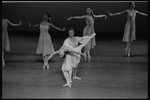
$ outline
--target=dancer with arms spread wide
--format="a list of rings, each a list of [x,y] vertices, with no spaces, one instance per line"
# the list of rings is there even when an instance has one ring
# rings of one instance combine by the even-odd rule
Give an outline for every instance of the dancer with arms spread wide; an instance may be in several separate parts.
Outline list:
[[[105,15],[94,15],[93,11],[91,10],[93,9],[88,8],[86,9],[87,15],[79,16],[75,16],[67,18],[67,20],[76,19],[85,19],[87,25],[86,26],[83,31],[83,36],[88,36],[95,32],[94,29],[94,18],[98,18],[105,17],[106,20],[107,16]],[[92,61],[91,60],[90,50],[95,47],[93,46],[96,46],[96,42],[94,37],[93,40],[92,38],[84,48],[84,52],[86,53],[88,58],[88,62]],[[85,60],[87,59],[86,57]]]
[[[129,57],[130,57],[131,49],[131,42],[133,42],[133,40],[136,40],[135,27],[135,22],[136,14],[140,14],[145,16],[149,16],[147,14],[140,12],[135,9],[135,3],[134,2],[130,2],[129,5],[130,5],[130,9],[124,10],[124,11],[112,14],[109,12],[108,12],[110,16],[119,15],[125,13],[127,13],[127,21],[125,26],[124,35],[122,41],[127,42],[127,45],[125,49],[125,54]]]
[[[50,17],[48,13],[45,13],[43,17],[43,21],[39,24],[35,25],[31,25],[29,22],[29,27],[38,27],[39,25],[40,29],[40,33],[39,40],[37,45],[36,54],[42,54],[44,63],[43,68],[44,69],[47,67],[49,69],[48,61],[48,57],[51,56],[49,55],[55,51],[53,45],[51,38],[48,32],[50,27],[52,27],[56,29],[61,31],[65,31],[65,28],[61,29],[55,26],[51,23],[51,21]]]

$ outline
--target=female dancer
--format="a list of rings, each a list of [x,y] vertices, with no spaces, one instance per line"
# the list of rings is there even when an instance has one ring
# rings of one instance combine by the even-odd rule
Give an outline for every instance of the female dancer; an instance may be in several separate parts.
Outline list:
[[[19,24],[15,24],[11,22],[2,15],[2,64],[3,68],[5,65],[4,54],[4,50],[9,51],[10,51],[10,46],[8,32],[7,30],[8,24],[14,26],[20,26],[22,24],[20,20]]]
[[[135,29],[135,23],[136,13],[146,16],[149,16],[147,14],[139,12],[140,11],[135,10],[135,3],[134,2],[130,2],[129,5],[130,5],[130,9],[122,11],[123,12],[117,12],[119,13],[112,14],[109,12],[108,12],[110,16],[119,15],[123,13],[127,12],[128,16],[127,14],[127,21],[125,27],[123,39],[122,41],[127,42],[127,45],[125,49],[125,54],[129,57],[130,57],[131,49],[131,42],[133,42],[133,40],[136,40]]]
[[[50,26],[56,29],[61,31],[65,31],[65,28],[61,29],[55,26],[51,23],[51,21],[50,17],[48,13],[45,13],[43,17],[43,21],[39,24],[35,25],[32,26],[29,22],[29,27],[38,27],[39,25],[40,29],[40,34],[38,43],[37,47],[36,54],[42,54],[44,63],[43,68],[44,70],[46,66],[47,68],[48,69],[49,69],[48,60],[49,59],[47,59],[50,54],[54,52],[54,49],[51,38],[48,32],[48,31],[50,27]]]
[[[59,54],[60,56],[61,57],[65,56],[65,59],[63,63],[62,68],[61,68],[65,78],[67,82],[65,85],[62,86],[66,86],[71,87],[72,85],[72,79],[71,81],[72,75],[72,71],[73,65],[71,59],[69,55],[73,54],[74,53],[80,54],[81,55],[85,57],[86,55],[85,53],[81,53],[81,49],[97,34],[94,33],[90,36],[84,36],[82,40],[80,45],[79,46],[75,48],[69,45],[69,43],[65,40],[63,45],[59,50],[55,52],[50,55],[49,59],[56,54],[60,53]]]
[[[105,15],[94,15],[93,11],[91,10],[93,9],[88,8],[86,9],[87,15],[80,16],[76,16],[67,18],[67,20],[70,20],[74,18],[75,19],[85,19],[87,25],[86,26],[83,31],[83,36],[88,36],[92,34],[93,32],[94,34],[94,18],[98,18],[105,17],[106,20],[107,16]],[[94,49],[94,46],[96,46],[95,38],[94,38],[90,41],[89,42],[86,46],[85,45],[84,52],[87,54],[88,60],[89,63],[91,60],[90,51],[93,47]],[[86,61],[86,58],[85,59]]]

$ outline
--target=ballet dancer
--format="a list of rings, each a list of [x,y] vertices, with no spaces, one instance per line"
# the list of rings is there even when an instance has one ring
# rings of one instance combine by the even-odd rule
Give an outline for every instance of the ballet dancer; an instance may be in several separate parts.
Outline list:
[[[61,29],[55,26],[51,23],[50,15],[47,13],[45,13],[43,17],[43,21],[39,24],[33,25],[30,24],[30,22],[28,26],[31,27],[39,27],[40,29],[40,34],[38,43],[36,51],[36,54],[42,54],[44,63],[43,68],[44,70],[47,66],[47,69],[49,69],[48,59],[49,55],[55,51],[53,46],[51,38],[48,32],[50,27],[50,26],[56,29],[61,31],[65,31],[65,28]]]
[[[67,83],[62,86],[66,86],[71,88],[72,84],[72,78],[71,80],[72,76],[72,70],[73,66],[72,62],[71,57],[70,55],[75,54],[73,53],[79,54],[83,56],[87,56],[86,53],[82,53],[81,51],[84,46],[97,34],[94,33],[90,36],[85,36],[83,37],[81,42],[79,43],[81,43],[78,47],[74,47],[70,46],[66,38],[66,40],[65,40],[63,45],[59,50],[55,52],[50,55],[49,59],[55,55],[59,53],[60,57],[66,56],[65,57],[65,59],[63,63],[62,68],[61,68]]]
[[[2,15],[2,65],[4,68],[5,64],[4,55],[4,51],[10,51],[10,45],[9,41],[8,30],[7,31],[8,24],[12,26],[19,26],[23,23],[20,21],[19,20],[19,24],[15,24],[11,22],[6,18]]]
[[[131,51],[131,42],[133,42],[133,40],[136,40],[135,27],[135,21],[136,15],[137,13],[145,16],[149,16],[147,14],[140,12],[135,9],[135,3],[134,2],[130,2],[129,4],[130,8],[121,12],[116,13],[112,14],[109,12],[108,11],[109,16],[119,15],[125,13],[126,11],[127,15],[127,21],[125,26],[124,35],[122,41],[127,42],[127,45],[125,49],[125,54],[129,57],[130,57]]]
[[[105,15],[94,15],[93,10],[89,8],[86,9],[87,15],[79,16],[75,16],[67,18],[67,20],[76,19],[85,19],[87,25],[86,26],[83,31],[83,36],[88,36],[92,34],[93,32],[94,34],[94,18],[98,18],[105,17],[106,20],[107,16]],[[90,40],[88,44],[84,47],[84,52],[87,54],[88,60],[89,63],[91,60],[90,50],[95,47],[93,46],[96,46],[96,42],[94,37],[92,40]],[[86,57],[85,60],[87,59]]]

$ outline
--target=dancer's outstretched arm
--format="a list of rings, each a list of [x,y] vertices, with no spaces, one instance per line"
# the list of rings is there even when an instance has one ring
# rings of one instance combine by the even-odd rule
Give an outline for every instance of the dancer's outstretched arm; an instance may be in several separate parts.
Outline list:
[[[32,25],[30,24],[32,23],[28,23],[28,27],[37,27],[41,24]]]
[[[107,18],[107,16],[105,14],[101,15],[95,15],[92,9],[92,13],[95,18],[98,18],[105,17],[106,20]]]
[[[61,31],[65,31],[65,28],[62,29],[53,25],[51,22],[50,25],[51,26],[56,29]]]
[[[19,20],[19,24],[15,24],[11,22],[7,19],[7,21],[10,25],[15,26],[19,26],[23,23],[20,21]]]
[[[138,11],[136,11],[136,13],[146,16],[147,16],[149,15]]]
[[[73,16],[66,19],[69,20],[70,20],[74,18],[75,19],[82,19],[86,18],[86,15],[82,15],[84,16]]]
[[[113,14],[108,11],[108,15],[110,16],[119,15],[124,13],[128,11],[126,10],[124,10],[124,11],[116,13]]]

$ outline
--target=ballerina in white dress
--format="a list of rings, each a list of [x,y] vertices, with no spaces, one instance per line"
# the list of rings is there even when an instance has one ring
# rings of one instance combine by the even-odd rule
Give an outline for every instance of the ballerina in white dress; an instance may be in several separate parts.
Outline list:
[[[2,65],[4,68],[5,64],[4,55],[4,51],[10,51],[10,46],[9,39],[8,30],[7,29],[8,25],[15,26],[20,26],[22,24],[20,20],[19,24],[15,24],[11,22],[6,18],[2,15]]]
[[[79,16],[75,16],[67,18],[67,20],[76,19],[85,19],[86,23],[86,26],[83,30],[83,36],[89,36],[93,33],[95,32],[94,27],[94,19],[97,18],[105,17],[106,20],[107,16],[103,14],[104,15],[94,15],[93,10],[90,8],[88,8],[86,9],[87,15]],[[90,40],[84,48],[84,52],[87,54],[88,60],[86,57],[85,60],[87,59],[89,63],[91,60],[90,50],[94,48],[95,45],[96,47],[96,43],[95,38],[94,38]]]
[[[36,54],[42,54],[44,63],[43,68],[44,70],[47,66],[47,69],[49,69],[48,60],[49,55],[55,51],[53,45],[51,38],[49,33],[48,33],[50,26],[56,29],[61,31],[65,31],[65,28],[61,29],[55,26],[51,23],[51,21],[50,17],[48,13],[45,13],[43,17],[43,21],[39,24],[35,25],[32,26],[29,22],[29,27],[38,27],[39,25],[40,29],[40,33],[39,40],[37,45]]]
[[[47,59],[49,59],[55,55],[55,54],[59,54],[61,58],[62,57],[65,56],[65,59],[63,63],[62,68],[61,68],[65,78],[67,82],[65,85],[62,86],[66,86],[71,87],[72,85],[72,78],[71,80],[72,76],[72,70],[73,66],[72,68],[73,65],[71,61],[71,59],[69,55],[73,53],[79,54],[84,56],[85,58],[86,54],[87,53],[82,53],[81,51],[84,46],[93,38],[94,38],[96,34],[94,33],[90,36],[84,36],[82,40],[80,45],[79,46],[75,48],[69,45],[68,46],[68,42],[67,44],[65,40],[64,43],[62,47],[57,51],[51,54],[49,58]]]
[[[127,45],[125,49],[125,54],[129,57],[130,57],[131,47],[131,42],[133,42],[133,40],[136,40],[135,27],[135,23],[136,13],[146,16],[149,16],[147,14],[139,12],[140,11],[135,10],[135,3],[134,2],[130,2],[129,5],[130,5],[130,9],[122,11],[123,12],[120,12],[112,14],[109,12],[108,12],[110,16],[119,15],[123,13],[127,12],[127,21],[125,26],[124,35],[122,41],[127,42]]]

